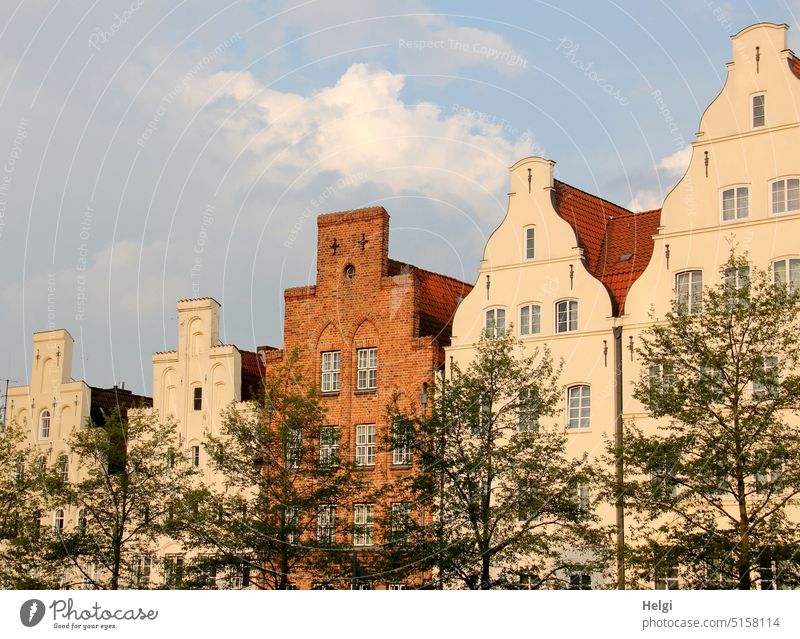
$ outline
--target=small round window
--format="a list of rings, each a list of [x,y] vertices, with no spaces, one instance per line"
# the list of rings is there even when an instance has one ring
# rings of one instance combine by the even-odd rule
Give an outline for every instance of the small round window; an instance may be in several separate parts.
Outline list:
[[[345,267],[344,272],[344,274],[346,278],[352,280],[355,276],[356,271],[355,267],[351,264],[349,264]]]

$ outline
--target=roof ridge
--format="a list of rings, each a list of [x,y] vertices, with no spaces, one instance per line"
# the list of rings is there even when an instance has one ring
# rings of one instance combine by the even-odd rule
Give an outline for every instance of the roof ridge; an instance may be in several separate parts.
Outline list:
[[[389,261],[402,266],[407,266],[426,274],[438,277],[452,281],[458,284],[465,285],[471,288],[473,285],[451,276],[440,273],[423,268],[410,263],[390,258]]]
[[[580,192],[592,198],[606,203],[631,215],[636,215],[637,213],[632,211],[629,209],[585,190],[570,184],[554,178],[554,184],[560,184],[562,185]]]

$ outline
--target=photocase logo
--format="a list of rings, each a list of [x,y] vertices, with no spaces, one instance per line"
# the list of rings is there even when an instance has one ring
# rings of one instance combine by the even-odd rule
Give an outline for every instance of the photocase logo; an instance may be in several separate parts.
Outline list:
[[[27,627],[33,627],[40,623],[44,616],[45,612],[45,606],[43,602],[37,599],[32,599],[23,603],[20,609],[20,619],[23,625]]]

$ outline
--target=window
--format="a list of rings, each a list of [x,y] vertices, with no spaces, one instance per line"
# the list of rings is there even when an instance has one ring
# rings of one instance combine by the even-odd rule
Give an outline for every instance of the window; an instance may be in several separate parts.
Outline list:
[[[521,336],[537,334],[541,333],[541,307],[537,304],[531,304],[520,307],[520,314],[519,331]]]
[[[656,590],[675,590],[679,588],[678,574],[678,570],[677,566],[671,565],[662,565],[656,568],[654,577],[655,587]]]
[[[699,383],[702,390],[707,392],[712,403],[722,403],[725,399],[725,388],[723,374],[721,370],[712,366],[704,366],[701,371],[699,379]]]
[[[184,570],[185,558],[183,554],[166,554],[164,557],[164,569],[165,585],[170,588],[179,588],[182,583]]]
[[[227,580],[229,588],[235,590],[239,590],[249,587],[250,567],[245,562],[237,566],[231,566],[228,570]]]
[[[413,441],[411,425],[407,422],[398,420],[393,423],[392,428],[392,464],[405,466],[412,464],[412,449]]]
[[[389,584],[389,590],[407,590],[408,588],[406,584],[400,583]]]
[[[375,424],[362,424],[356,426],[356,466],[374,466],[375,462]]]
[[[332,543],[335,541],[336,511],[336,506],[332,505],[324,505],[319,507],[317,517],[317,540],[323,542]]]
[[[68,482],[68,461],[67,456],[63,455],[59,457],[57,468],[57,473],[60,478],[63,482]]]
[[[174,450],[171,448],[167,450],[166,457],[166,464],[168,468],[174,468],[175,464],[175,455]]]
[[[291,428],[286,431],[285,458],[286,467],[290,469],[300,469],[302,458],[302,431],[298,428]]]
[[[24,463],[20,458],[15,465],[15,471],[14,475],[15,477],[15,481],[19,483],[24,479]]]
[[[196,412],[202,410],[202,387],[196,386],[193,390],[193,408]]]
[[[339,430],[337,426],[323,426],[320,430],[320,465],[326,467],[333,467],[338,465],[339,461]]]
[[[357,390],[372,390],[376,389],[377,366],[377,348],[366,348],[357,350]]]
[[[800,210],[800,178],[788,178],[772,182],[771,186],[772,206],[771,210],[773,214],[781,213]]]
[[[677,483],[671,467],[667,464],[663,464],[655,467],[651,472],[651,486],[654,492],[658,494],[667,495],[671,497],[677,496]]]
[[[569,387],[568,392],[568,418],[567,429],[588,429],[590,425],[590,387],[586,385]]]
[[[531,227],[525,229],[525,259],[529,260],[534,259],[535,255],[535,229]]]
[[[773,279],[775,284],[788,285],[790,293],[794,293],[800,289],[800,259],[796,258],[790,258],[773,262]]]
[[[340,391],[340,351],[322,352],[322,367],[321,390],[324,393],[332,393]]]
[[[477,421],[472,422],[470,430],[472,437],[478,437],[487,432],[491,426],[492,422],[492,405],[490,399],[482,397],[478,409]]]
[[[46,469],[46,459],[44,455],[37,456],[36,465],[36,470],[39,476],[44,476]]]
[[[755,475],[755,480],[756,492],[760,494],[779,493],[782,489],[783,463],[779,460],[771,460],[767,454],[764,454],[758,470]]]
[[[577,331],[578,313],[578,303],[574,300],[566,300],[556,303],[556,332],[559,333]]]
[[[724,272],[724,282],[725,286],[738,290],[748,285],[749,285],[749,266],[743,265],[744,266],[726,268]]]
[[[392,537],[396,540],[405,538],[410,528],[412,508],[413,504],[410,502],[397,502],[392,503],[391,516],[391,527]]]
[[[777,562],[773,561],[768,555],[763,555],[758,558],[758,588],[761,590],[774,590],[778,589],[778,585],[776,577],[777,569]]]
[[[672,389],[674,382],[674,375],[672,366],[668,365],[664,366],[658,365],[648,367],[648,373],[649,387],[651,392],[668,392]]]
[[[591,575],[586,573],[575,573],[569,575],[569,590],[592,590],[592,582]]]
[[[58,509],[54,511],[53,522],[53,528],[56,533],[60,533],[64,528],[64,509]]]
[[[200,445],[192,445],[191,448],[191,465],[195,467],[199,467],[200,463]]]
[[[497,337],[505,334],[505,309],[499,308],[494,309],[485,310],[485,332],[487,337]]]
[[[526,572],[519,574],[519,589],[528,590],[538,589],[539,581],[537,574]]]
[[[763,372],[759,370],[754,371],[754,377],[759,378],[753,380],[753,398],[757,400],[774,398],[777,393],[776,383],[777,379],[778,358],[775,356],[766,356],[763,361]]]
[[[699,314],[702,309],[702,271],[694,270],[676,274],[676,295],[675,300],[678,311],[690,314]]]
[[[354,537],[353,546],[373,546],[374,513],[374,504],[354,504]]]
[[[723,221],[731,221],[737,219],[743,219],[749,217],[749,188],[745,186],[726,189],[722,191],[722,217]]]
[[[87,519],[86,510],[82,507],[77,514],[77,529],[78,533],[82,535],[86,533],[87,527]]]
[[[148,555],[138,555],[133,558],[131,580],[131,586],[135,589],[147,589],[150,584],[152,568],[152,557]]]
[[[573,485],[574,494],[573,494],[574,502],[582,517],[588,516],[590,509],[590,491],[589,484],[585,482],[578,482]]]
[[[40,438],[48,438],[50,434],[50,429],[51,415],[48,410],[44,410],[41,414],[40,419]]]
[[[752,96],[752,124],[753,128],[765,126],[765,95],[763,94]]]
[[[521,432],[536,432],[538,429],[538,416],[533,396],[530,389],[523,389],[519,395],[517,431]]]
[[[289,544],[294,544],[299,539],[300,533],[300,511],[298,507],[294,506],[286,506],[284,518],[285,534],[285,538]]]

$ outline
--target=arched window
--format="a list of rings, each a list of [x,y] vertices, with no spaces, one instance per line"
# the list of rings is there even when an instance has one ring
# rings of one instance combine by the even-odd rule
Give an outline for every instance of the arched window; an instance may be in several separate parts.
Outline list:
[[[48,438],[50,433],[50,427],[51,415],[49,410],[44,410],[40,416],[40,438]]]
[[[54,512],[53,523],[53,527],[56,532],[62,531],[64,527],[64,509],[58,509]]]
[[[771,213],[776,214],[800,210],[800,178],[795,177],[783,178],[772,182],[770,190],[771,198]]]
[[[578,327],[578,304],[577,300],[563,300],[556,303],[556,333],[560,333],[577,331]]]
[[[586,429],[590,428],[590,420],[591,402],[590,387],[587,385],[578,385],[568,388],[567,424],[567,428],[571,430]]]
[[[790,292],[795,293],[800,287],[800,258],[784,258],[786,259],[777,260],[772,263],[773,280],[775,284],[788,285]]]
[[[485,332],[486,336],[491,338],[501,336],[505,334],[505,308],[493,308],[485,311]]]

